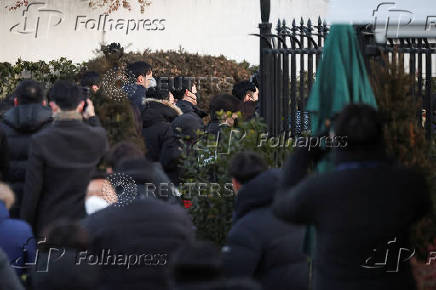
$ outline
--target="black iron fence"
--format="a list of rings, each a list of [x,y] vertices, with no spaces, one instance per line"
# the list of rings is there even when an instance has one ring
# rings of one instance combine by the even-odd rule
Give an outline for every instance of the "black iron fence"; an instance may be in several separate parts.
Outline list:
[[[329,31],[327,24],[319,17],[314,25],[311,19],[297,21],[293,19],[288,26],[286,20],[279,20],[272,34],[272,25],[268,23],[269,15],[269,5],[263,3],[262,10],[262,22],[260,26],[260,75],[261,113],[267,122],[270,135],[277,136],[289,133],[293,136],[298,136],[310,129],[310,120],[309,115],[305,110],[305,105],[314,82],[317,69],[321,59],[324,42]],[[356,27],[362,52],[365,56],[365,61],[368,65],[370,58],[379,55],[380,50],[384,52],[392,62],[400,62],[402,68],[408,73],[415,76],[412,88],[413,95],[422,100],[422,107],[417,114],[420,124],[424,123],[427,138],[431,138],[433,113],[431,101],[432,97],[432,58],[436,53],[436,43],[431,43],[429,39],[388,39],[387,43],[382,45],[375,44],[371,27],[361,27]]]

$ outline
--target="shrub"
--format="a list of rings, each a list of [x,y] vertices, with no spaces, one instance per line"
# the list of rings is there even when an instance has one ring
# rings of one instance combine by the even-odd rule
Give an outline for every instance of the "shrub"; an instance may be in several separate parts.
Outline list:
[[[390,155],[395,157],[400,163],[409,168],[415,168],[421,171],[427,178],[433,201],[436,202],[436,166],[434,160],[434,154],[436,150],[435,140],[430,141],[426,140],[424,130],[420,124],[418,124],[417,112],[420,112],[421,106],[420,100],[412,95],[411,90],[411,86],[413,79],[410,75],[405,73],[399,66],[389,63],[388,59],[384,57],[384,65],[372,63],[372,84],[379,108],[385,122],[384,133],[387,150]],[[436,217],[433,211],[418,223],[412,232],[412,238],[417,248],[417,254],[419,259],[425,259],[427,255],[429,246],[436,246]]]
[[[197,228],[197,238],[212,241],[221,247],[224,243],[231,226],[235,195],[229,190],[231,187],[231,180],[227,170],[231,159],[237,152],[248,150],[256,152],[263,156],[271,167],[276,163],[276,154],[280,153],[280,159],[284,159],[286,153],[291,151],[291,147],[280,150],[271,146],[259,146],[261,138],[266,131],[266,125],[260,120],[253,120],[240,123],[237,129],[224,128],[218,139],[212,135],[203,135],[191,151],[186,145],[182,167],[183,171],[183,184],[180,188],[184,198],[192,201],[191,212],[194,224]],[[185,185],[191,183],[198,185],[207,183],[207,186],[197,186],[194,191]]]

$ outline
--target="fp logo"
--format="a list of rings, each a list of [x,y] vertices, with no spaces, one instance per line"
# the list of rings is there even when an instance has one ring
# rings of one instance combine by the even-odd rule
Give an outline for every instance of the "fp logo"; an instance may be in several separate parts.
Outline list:
[[[37,39],[41,31],[45,31],[46,36],[48,36],[48,32],[51,27],[55,27],[61,24],[64,18],[64,15],[61,11],[52,9],[47,9],[47,4],[43,2],[31,2],[22,13],[23,21],[14,25],[10,28],[10,32],[12,32],[23,35],[32,35]]]

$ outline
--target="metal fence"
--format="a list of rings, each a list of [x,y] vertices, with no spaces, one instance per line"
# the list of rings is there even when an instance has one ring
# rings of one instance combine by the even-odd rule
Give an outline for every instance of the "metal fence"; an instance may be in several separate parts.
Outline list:
[[[304,108],[314,81],[318,65],[321,61],[323,45],[329,31],[326,22],[319,17],[314,25],[310,18],[305,22],[302,18],[298,22],[294,19],[288,26],[286,20],[279,20],[272,34],[272,25],[268,23],[269,19],[269,1],[261,1],[262,7],[262,22],[260,26],[260,59],[260,75],[261,113],[268,125],[270,135],[277,136],[289,133],[293,136],[297,136],[310,129],[310,119]],[[432,57],[436,55],[436,43],[431,43],[429,39],[388,39],[387,43],[382,45],[376,45],[370,27],[355,26],[365,61],[368,65],[370,59],[377,56],[379,51],[383,51],[389,58],[393,62],[399,61],[405,72],[415,75],[412,87],[412,94],[421,99],[426,117],[424,126],[427,138],[431,138],[432,130],[432,112],[431,108],[432,90]],[[421,109],[417,113],[418,118],[424,118]],[[392,55],[399,55],[398,59]]]

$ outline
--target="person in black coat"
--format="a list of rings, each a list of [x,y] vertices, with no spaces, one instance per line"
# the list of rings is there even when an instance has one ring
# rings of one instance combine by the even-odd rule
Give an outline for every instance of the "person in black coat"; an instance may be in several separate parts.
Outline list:
[[[182,78],[180,77],[175,79],[175,83],[179,83],[176,89],[172,90],[172,94],[176,100],[176,104],[184,114],[178,118],[184,119],[183,115],[190,115],[192,119],[195,119],[197,123],[196,127],[204,128],[204,125],[202,119],[208,115],[197,107],[198,102],[196,85],[188,78]],[[183,128],[184,121],[178,121],[178,123],[182,125],[181,129],[185,131],[189,131],[193,128]]]
[[[321,155],[315,151],[300,147],[288,161],[284,178],[286,188],[277,195],[273,207],[274,213],[280,218],[288,222],[314,225],[316,229],[316,250],[314,256],[314,290],[347,289],[360,290],[405,289],[416,289],[408,258],[414,249],[409,240],[409,229],[416,220],[427,213],[431,205],[425,179],[422,175],[413,170],[397,166],[385,156],[383,142],[382,125],[374,108],[366,105],[348,105],[335,121],[335,133],[337,137],[345,137],[346,143],[338,147],[335,153],[336,167],[334,171],[310,176],[303,179],[310,164]],[[407,251],[401,252],[401,247]]]
[[[147,63],[142,61],[138,61],[133,63],[128,64],[127,69],[127,73],[135,78],[135,83],[128,84],[122,88],[127,94],[127,96],[131,104],[141,113],[143,109],[143,102],[146,98],[147,90],[150,86],[150,82],[153,78],[152,73],[152,67]]]
[[[145,143],[147,149],[146,156],[152,162],[161,162],[161,156],[164,150],[169,148],[177,150],[179,146],[172,127],[171,124],[178,116],[182,115],[182,111],[177,106],[173,105],[168,101],[164,99],[163,100],[156,98],[148,98],[143,102],[144,109],[142,113],[143,127],[142,131]],[[172,154],[167,152],[166,152],[166,154]]]
[[[90,253],[94,253],[99,256],[103,256],[111,262],[101,264],[101,279],[100,290],[117,290],[121,289],[138,290],[148,289],[159,290],[169,289],[168,266],[175,252],[183,245],[190,242],[194,239],[193,225],[189,216],[182,207],[152,198],[140,199],[120,207],[111,206],[87,217],[83,222],[90,235],[91,241]],[[87,255],[83,253],[78,256],[78,263],[85,263]],[[120,261],[113,264],[113,255],[121,256]],[[125,264],[123,257],[128,257]]]
[[[21,204],[26,171],[26,166],[28,159],[28,153],[31,137],[44,128],[51,124],[52,120],[52,112],[50,108],[45,106],[46,102],[43,99],[43,92],[40,84],[32,80],[24,80],[19,84],[14,92],[14,107],[4,113],[2,122],[0,123],[0,127],[6,136],[9,147],[9,169],[5,179],[11,186],[16,196],[16,202],[11,211],[11,217],[19,217],[19,209]]]
[[[21,213],[21,218],[27,221],[33,228],[35,234],[40,234],[48,224],[60,218],[79,219],[85,216],[84,202],[88,185],[92,173],[107,149],[107,141],[105,129],[98,127],[92,127],[84,123],[81,113],[85,103],[81,99],[79,87],[68,81],[57,81],[51,91],[51,98],[50,105],[55,115],[53,125],[32,136],[26,175]]]
[[[259,173],[262,168],[266,170],[266,165],[262,158],[256,154],[247,152],[237,154],[231,164],[230,171],[234,188],[238,190],[233,225],[228,235],[226,244],[223,250],[224,270],[227,275],[233,277],[248,277],[257,280],[265,290],[272,289],[294,289],[299,290],[308,289],[309,281],[309,275],[307,259],[302,251],[305,229],[304,227],[285,223],[274,216],[271,207],[274,195],[278,187],[281,171],[277,169],[272,169]]]
[[[126,175],[134,181],[136,185],[136,199],[155,198],[170,202],[171,203],[178,203],[180,194],[162,168],[158,163],[152,163],[146,159],[134,157],[125,159],[116,167],[114,168],[116,172]]]

